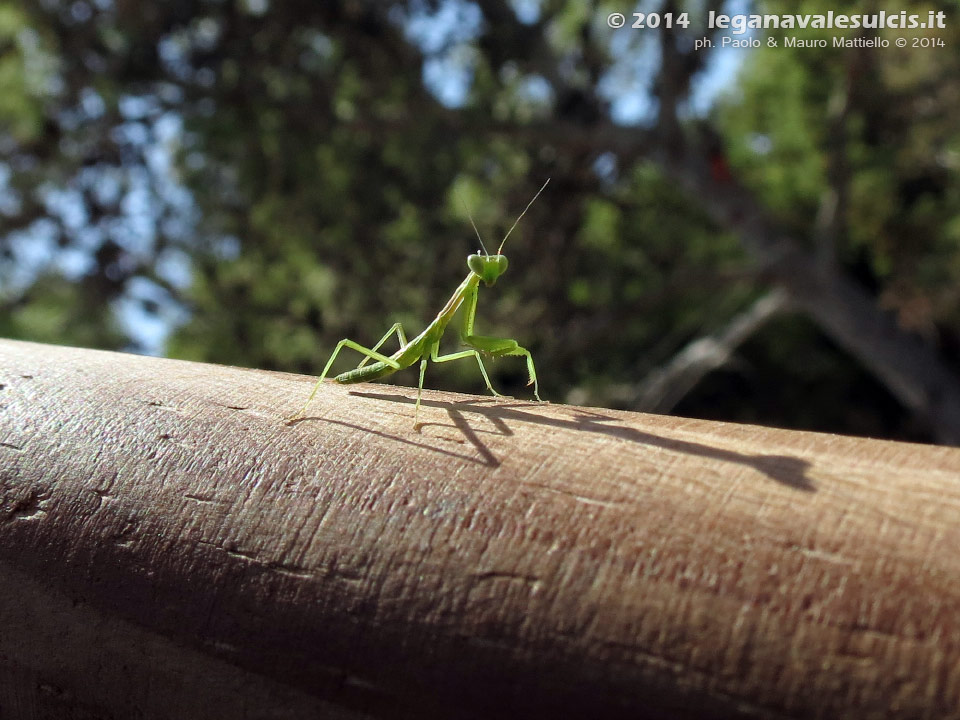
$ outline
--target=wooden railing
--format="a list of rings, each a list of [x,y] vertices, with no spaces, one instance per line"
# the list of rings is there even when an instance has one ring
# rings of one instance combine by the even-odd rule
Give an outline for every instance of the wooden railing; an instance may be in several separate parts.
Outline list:
[[[413,390],[390,385],[324,386],[304,421],[284,424],[313,387],[308,377],[0,340],[0,717],[287,718],[333,717],[942,718],[960,714],[960,450],[559,405],[425,392],[420,429],[413,429]]]

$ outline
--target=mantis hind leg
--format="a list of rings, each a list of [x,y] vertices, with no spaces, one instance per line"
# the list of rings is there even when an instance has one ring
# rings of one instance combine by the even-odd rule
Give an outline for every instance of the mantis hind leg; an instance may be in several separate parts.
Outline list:
[[[397,322],[390,328],[371,350],[375,352],[396,332],[401,348],[407,345],[407,340],[401,323]],[[357,367],[358,369],[364,367],[369,360],[371,360],[371,356],[365,356]]]
[[[332,365],[340,352],[344,347],[348,347],[367,356],[368,359],[374,359],[386,364],[395,370],[400,369],[400,365],[394,360],[378,352],[374,349],[367,348],[349,339],[342,339],[337,345],[306,402],[300,410],[288,419],[288,423],[304,416],[307,408],[315,396],[326,377]]]

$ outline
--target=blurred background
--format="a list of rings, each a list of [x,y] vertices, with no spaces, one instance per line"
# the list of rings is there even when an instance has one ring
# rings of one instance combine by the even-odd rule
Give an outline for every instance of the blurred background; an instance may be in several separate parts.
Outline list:
[[[546,400],[928,442],[960,443],[960,61],[956,2],[789,2],[514,0],[167,0],[8,0],[0,3],[0,336],[315,374],[343,336],[371,345],[397,320],[412,336],[431,320],[467,272],[465,258],[478,247],[460,197],[467,203],[488,246],[494,246],[547,177],[553,180],[507,242],[510,269],[492,289],[481,288],[476,332],[515,338],[534,353]],[[880,12],[946,12],[943,30],[754,30],[736,38],[761,40],[758,48],[722,47],[729,32],[707,28],[707,13]],[[474,362],[430,365],[427,387],[485,393]],[[492,382],[503,392],[529,398],[522,359],[489,361]],[[783,48],[784,34],[829,40],[826,48]],[[660,13],[660,28],[632,28],[633,12]],[[868,47],[833,48],[833,36],[846,36]],[[626,13],[626,27],[610,28],[609,13]],[[390,380],[416,384],[415,368]],[[933,39],[933,47],[913,47],[913,38]],[[441,350],[457,349],[455,331]]]

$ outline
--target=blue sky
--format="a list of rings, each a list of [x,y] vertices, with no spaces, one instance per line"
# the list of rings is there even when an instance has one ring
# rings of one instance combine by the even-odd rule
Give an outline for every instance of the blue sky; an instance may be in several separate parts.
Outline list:
[[[444,105],[454,108],[464,105],[472,80],[472,54],[470,44],[481,32],[482,15],[477,7],[466,0],[447,0],[433,14],[424,10],[406,15],[396,14],[395,21],[402,25],[409,40],[423,51],[424,57],[423,82]],[[624,125],[641,124],[652,119],[656,103],[650,92],[650,82],[656,73],[659,51],[655,42],[637,42],[658,37],[655,33],[648,33],[646,38],[628,27],[613,32],[606,27],[603,14],[599,12],[594,24],[598,33],[609,32],[612,52],[621,58],[601,81],[600,92],[610,101],[613,120]],[[706,114],[718,96],[728,88],[749,52],[738,48],[714,49],[706,70],[697,77],[692,90],[690,111],[695,114]],[[540,2],[536,0],[512,0],[519,21],[531,24],[540,19]],[[551,88],[544,78],[531,78],[527,85],[532,100],[545,99]],[[748,7],[746,0],[732,0],[725,9],[731,13],[744,13]],[[639,2],[636,8],[645,9],[651,3]]]

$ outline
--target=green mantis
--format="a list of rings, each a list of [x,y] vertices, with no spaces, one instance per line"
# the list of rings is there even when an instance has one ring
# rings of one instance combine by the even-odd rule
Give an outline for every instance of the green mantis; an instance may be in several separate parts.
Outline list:
[[[538,382],[531,353],[512,339],[489,337],[473,334],[480,281],[490,288],[506,270],[509,262],[502,252],[505,242],[518,223],[549,182],[549,178],[523,210],[504,237],[496,255],[489,255],[471,216],[471,221],[483,251],[467,257],[469,273],[431,323],[419,335],[408,341],[400,323],[394,324],[372,348],[365,347],[350,339],[343,339],[337,345],[312,392],[303,407],[290,421],[302,418],[342,348],[350,348],[365,356],[355,369],[335,376],[333,380],[341,385],[376,380],[408,367],[420,359],[420,370],[414,421],[416,428],[427,361],[441,363],[471,357],[475,358],[487,387],[495,396],[502,397],[492,386],[481,357],[481,353],[493,357],[516,356],[525,357],[529,376],[528,385],[534,385],[534,395],[539,402]],[[439,355],[439,343],[453,315],[462,307],[461,342],[470,349],[443,355]],[[378,351],[395,333],[401,346],[398,351],[388,356]]]

